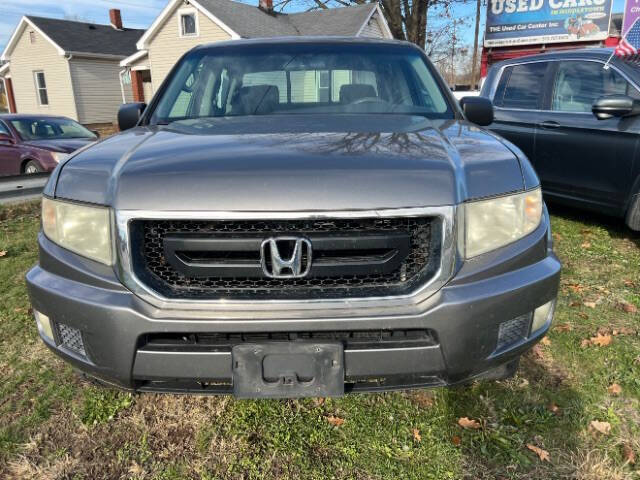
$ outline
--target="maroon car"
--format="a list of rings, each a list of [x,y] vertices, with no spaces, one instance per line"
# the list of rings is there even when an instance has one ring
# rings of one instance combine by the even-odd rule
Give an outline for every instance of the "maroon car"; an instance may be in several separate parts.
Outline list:
[[[65,117],[18,114],[0,115],[0,176],[9,175],[29,174],[53,170],[58,163],[72,152],[89,143],[93,142],[97,139],[97,135],[73,120]]]

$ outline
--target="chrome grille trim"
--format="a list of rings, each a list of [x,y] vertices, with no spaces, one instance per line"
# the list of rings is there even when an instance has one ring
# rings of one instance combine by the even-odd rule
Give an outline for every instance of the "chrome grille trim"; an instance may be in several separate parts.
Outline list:
[[[413,208],[370,210],[313,211],[293,212],[271,212],[267,211],[249,212],[217,211],[161,211],[115,210],[116,230],[117,272],[122,283],[136,295],[146,302],[158,308],[167,309],[225,311],[234,310],[259,310],[261,306],[269,305],[276,316],[278,308],[284,311],[312,309],[352,309],[357,306],[360,311],[372,308],[416,305],[424,301],[440,289],[452,277],[456,260],[456,230],[455,226],[456,206],[441,206]],[[309,219],[370,218],[379,217],[438,217],[442,223],[442,247],[440,265],[435,275],[427,282],[409,294],[390,296],[337,299],[257,299],[253,300],[203,299],[171,299],[164,297],[148,287],[137,278],[132,268],[129,223],[133,220],[173,219],[178,220],[276,220]]]

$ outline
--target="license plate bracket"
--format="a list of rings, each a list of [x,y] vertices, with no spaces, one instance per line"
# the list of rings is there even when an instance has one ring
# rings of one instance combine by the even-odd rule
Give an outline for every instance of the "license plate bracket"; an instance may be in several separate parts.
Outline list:
[[[233,381],[234,396],[241,398],[285,398],[308,397],[329,397],[344,395],[344,358],[343,345],[339,343],[277,342],[235,345],[232,349]]]

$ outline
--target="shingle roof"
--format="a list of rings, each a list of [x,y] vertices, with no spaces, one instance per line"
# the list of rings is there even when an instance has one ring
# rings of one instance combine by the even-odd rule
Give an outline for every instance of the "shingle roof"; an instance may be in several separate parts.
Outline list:
[[[309,35],[352,36],[358,33],[375,8],[377,4],[371,3],[351,7],[333,8],[329,9],[298,13],[289,15],[290,20],[303,35]]]
[[[126,57],[136,52],[136,43],[143,34],[144,30],[126,28],[122,30],[116,30],[112,26],[32,16],[26,16],[32,22],[54,42],[64,50],[68,52],[122,56]]]
[[[262,38],[280,36],[314,35],[333,36],[355,36],[376,6],[372,3],[350,7],[337,8],[290,14],[275,13],[269,14],[254,6],[229,0],[200,0],[198,3],[243,38]]]

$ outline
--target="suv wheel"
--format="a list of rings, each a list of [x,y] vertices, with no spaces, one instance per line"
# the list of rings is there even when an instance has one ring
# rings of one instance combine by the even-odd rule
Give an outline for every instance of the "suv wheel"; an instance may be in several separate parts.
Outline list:
[[[24,169],[24,173],[27,174],[32,174],[39,173],[43,171],[41,167],[34,161],[28,161],[25,165]]]

